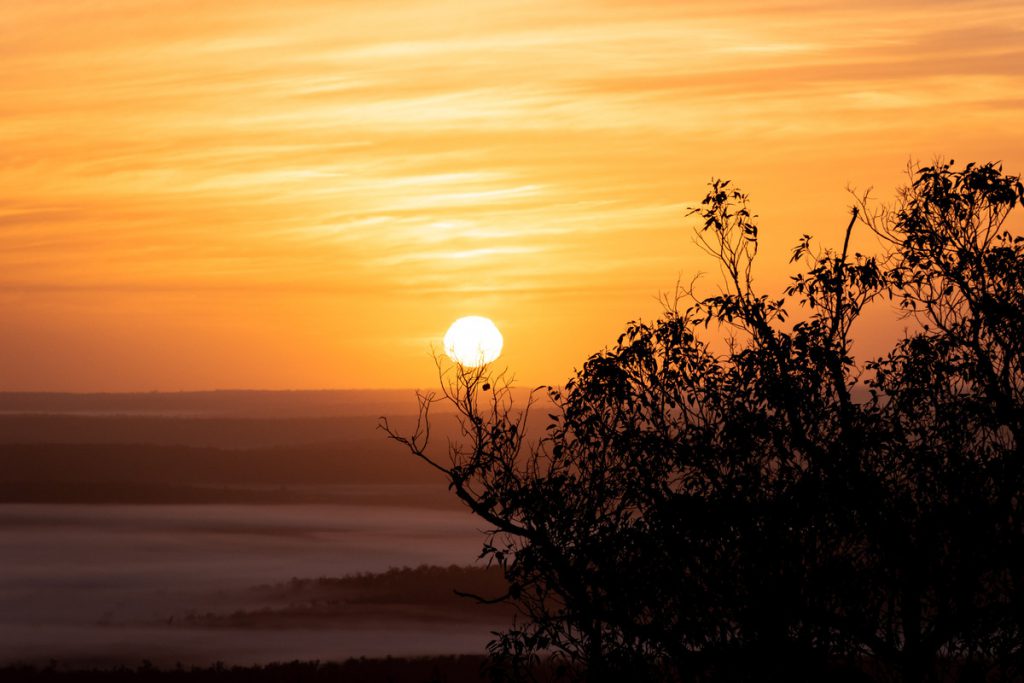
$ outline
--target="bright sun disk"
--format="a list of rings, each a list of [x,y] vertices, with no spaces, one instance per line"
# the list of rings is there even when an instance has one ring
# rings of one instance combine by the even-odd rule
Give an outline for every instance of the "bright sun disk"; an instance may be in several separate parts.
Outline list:
[[[465,316],[453,322],[444,336],[444,352],[450,358],[464,367],[477,367],[491,362],[498,358],[503,348],[503,338],[497,327],[490,319],[480,316]]]

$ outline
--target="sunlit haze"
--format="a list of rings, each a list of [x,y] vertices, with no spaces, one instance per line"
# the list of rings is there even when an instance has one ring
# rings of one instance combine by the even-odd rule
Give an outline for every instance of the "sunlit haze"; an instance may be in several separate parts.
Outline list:
[[[490,317],[504,333],[503,362],[523,384],[561,383],[589,354],[614,341],[626,321],[659,313],[658,295],[704,270],[712,293],[717,268],[694,244],[686,208],[699,201],[711,176],[728,177],[749,193],[764,236],[756,282],[777,293],[787,281],[789,252],[802,232],[836,243],[848,221],[849,186],[889,199],[911,160],[1002,161],[1008,173],[1024,172],[1024,4],[1018,2],[669,2],[328,2],[324,0],[230,3],[143,1],[55,2],[7,0],[0,15],[3,72],[0,129],[0,389],[91,391],[239,388],[380,388],[433,386],[436,370],[430,357],[451,321],[471,313]],[[870,350],[871,329],[854,331]]]

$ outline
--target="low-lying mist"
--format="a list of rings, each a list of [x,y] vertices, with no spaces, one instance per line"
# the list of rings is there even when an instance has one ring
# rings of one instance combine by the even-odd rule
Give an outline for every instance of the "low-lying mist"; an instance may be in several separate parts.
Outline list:
[[[164,664],[253,663],[297,659],[337,660],[352,656],[409,655],[480,652],[493,627],[506,622],[502,615],[468,610],[438,600],[439,583],[467,581],[476,590],[479,580],[460,573],[400,573],[400,591],[388,593],[366,578],[344,582],[325,578],[424,565],[470,564],[479,551],[478,523],[465,512],[381,505],[28,505],[0,504],[0,543],[5,556],[0,568],[0,662],[45,662],[52,659],[80,665],[133,664],[145,659]]]

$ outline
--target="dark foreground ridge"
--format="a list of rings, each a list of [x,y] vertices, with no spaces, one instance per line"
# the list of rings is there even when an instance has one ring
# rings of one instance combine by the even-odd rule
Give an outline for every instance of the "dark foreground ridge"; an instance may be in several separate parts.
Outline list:
[[[179,681],[190,683],[473,683],[495,680],[526,680],[514,675],[510,678],[495,670],[496,663],[483,655],[456,655],[407,658],[351,659],[341,662],[295,661],[253,666],[227,666],[221,663],[208,667],[186,667],[160,668],[147,661],[136,667],[96,668],[68,668],[55,661],[45,667],[16,664],[0,668],[0,681],[35,683],[88,683],[93,681],[107,683],[173,683]],[[863,670],[853,670],[839,665],[826,669],[827,679],[794,678],[793,681],[827,680],[831,683],[867,683],[887,679],[878,675],[865,659]],[[518,669],[518,675],[534,676],[530,680],[557,682],[575,680],[573,670],[563,662],[559,664],[549,661],[532,664],[528,673]],[[943,674],[936,679],[939,683],[958,681],[971,676],[964,666],[948,662]],[[1019,677],[998,675],[994,678],[968,678],[980,681],[1021,681]],[[706,671],[694,671],[692,680],[705,680]],[[626,683],[646,679],[622,679]]]
[[[146,662],[137,667],[121,667],[109,669],[66,669],[56,662],[45,668],[17,665],[0,668],[0,681],[11,682],[47,683],[54,680],[63,683],[84,683],[94,681],[144,683],[152,681],[168,682],[185,681],[192,683],[317,683],[329,681],[335,683],[464,683],[486,680],[483,673],[484,657],[476,655],[413,658],[351,659],[341,663],[296,661],[247,667],[218,665],[203,667],[161,669]]]

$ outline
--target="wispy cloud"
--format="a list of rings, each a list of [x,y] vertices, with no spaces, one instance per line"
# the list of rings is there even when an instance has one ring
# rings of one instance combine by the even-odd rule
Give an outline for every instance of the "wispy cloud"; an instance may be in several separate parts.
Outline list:
[[[9,335],[24,334],[41,320],[72,337],[86,312],[136,311],[128,302],[150,292],[198,293],[173,314],[229,318],[253,333],[284,336],[267,307],[238,305],[244,291],[257,300],[277,292],[310,319],[286,316],[291,329],[316,327],[325,316],[343,316],[348,340],[430,336],[451,315],[473,306],[508,316],[507,325],[548,324],[559,317],[537,292],[550,291],[579,333],[546,356],[519,359],[540,374],[560,372],[606,333],[609,291],[655,293],[706,264],[689,239],[685,208],[711,175],[731,174],[750,189],[766,222],[766,254],[782,253],[800,231],[836,220],[846,184],[888,183],[910,157],[996,155],[1018,171],[1024,163],[1024,6],[1017,2],[732,2],[712,7],[673,2],[496,2],[472,8],[456,0],[337,3],[320,0],[184,5],[168,0],[49,3],[14,0],[0,19],[0,52],[5,64],[0,105],[0,287],[19,295],[0,299]],[[325,384],[402,384],[414,361],[407,358],[383,374]],[[129,336],[143,346],[148,334],[142,320]],[[252,354],[266,352],[276,341],[256,341]],[[430,297],[430,307],[410,304],[417,292]],[[14,361],[0,360],[0,372],[15,372]],[[186,385],[203,385],[198,373]]]

